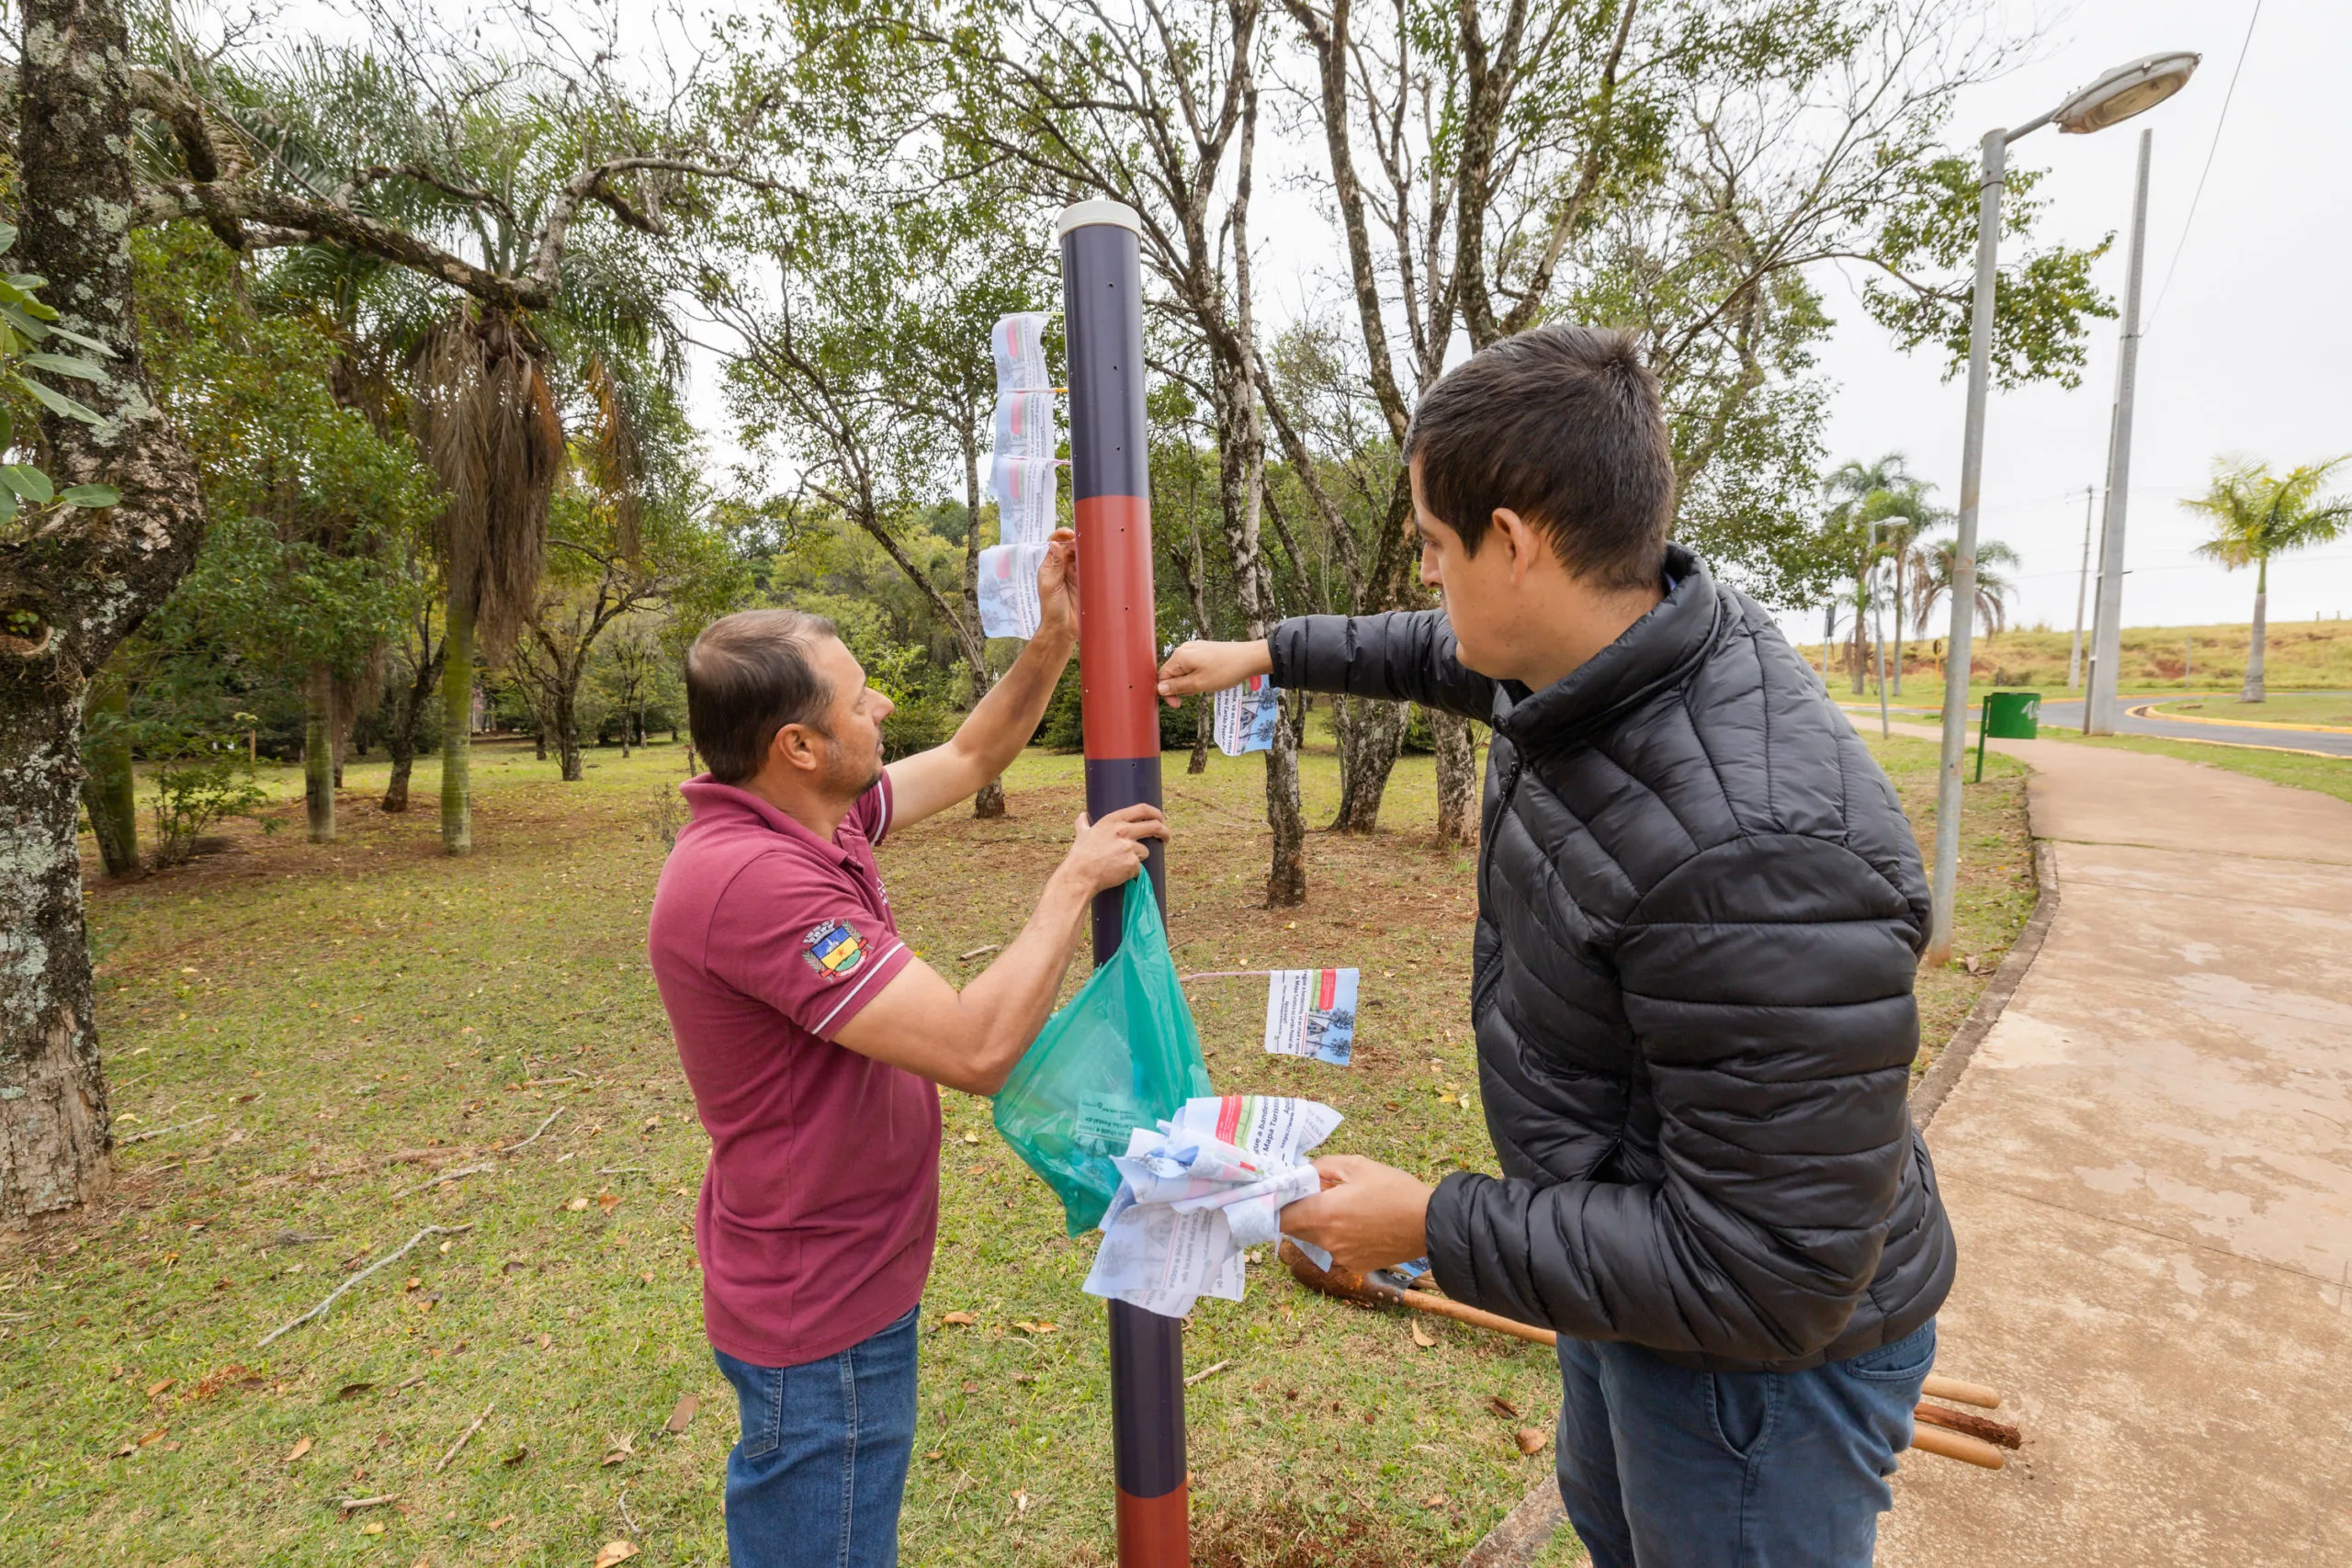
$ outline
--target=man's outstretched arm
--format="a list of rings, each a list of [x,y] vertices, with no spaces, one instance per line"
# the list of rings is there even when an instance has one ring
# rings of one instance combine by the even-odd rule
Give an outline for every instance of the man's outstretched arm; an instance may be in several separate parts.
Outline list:
[[[1096,893],[1122,886],[1140,871],[1149,840],[1167,837],[1159,809],[1139,804],[1081,826],[1071,851],[1051,877],[1036,909],[1018,937],[960,993],[919,958],[910,962],[831,1038],[835,1043],[949,1087],[982,1097],[994,1095],[1043,1027],[1076,946],[1082,919]]]
[[[888,764],[892,791],[891,826],[894,830],[966,800],[1006,770],[1035,733],[1077,641],[1077,587],[1074,535],[1064,529],[1055,533],[1039,573],[1040,625],[1012,668],[975,707],[946,743]]]
[[[1284,620],[1267,639],[1245,642],[1189,642],[1174,650],[1159,671],[1159,694],[1172,706],[1185,695],[1224,690],[1251,676],[1267,675],[1282,689],[1335,693],[1393,701],[1409,701],[1485,721],[1493,715],[1494,682],[1464,667],[1455,656],[1455,640],[1443,611],[1430,610],[1361,616],[1314,615]]]

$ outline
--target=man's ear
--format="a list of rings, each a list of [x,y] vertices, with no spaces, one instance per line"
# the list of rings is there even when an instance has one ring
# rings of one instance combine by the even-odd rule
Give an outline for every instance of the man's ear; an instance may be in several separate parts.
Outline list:
[[[1539,553],[1549,548],[1546,541],[1521,514],[1509,508],[1496,508],[1491,514],[1489,536],[1499,536],[1500,543],[1510,553],[1510,574],[1515,581],[1524,581],[1527,575],[1540,564]]]
[[[771,746],[770,760],[789,770],[811,773],[820,771],[822,762],[816,747],[817,737],[809,727],[798,724],[788,724],[778,728]]]

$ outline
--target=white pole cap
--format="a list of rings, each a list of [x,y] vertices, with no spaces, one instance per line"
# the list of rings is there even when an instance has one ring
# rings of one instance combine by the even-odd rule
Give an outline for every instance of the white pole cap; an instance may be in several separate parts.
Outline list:
[[[1141,227],[1139,215],[1126,204],[1105,198],[1095,198],[1077,203],[1067,208],[1059,214],[1055,226],[1055,237],[1057,241],[1074,229],[1095,225],[1115,225],[1140,235]]]

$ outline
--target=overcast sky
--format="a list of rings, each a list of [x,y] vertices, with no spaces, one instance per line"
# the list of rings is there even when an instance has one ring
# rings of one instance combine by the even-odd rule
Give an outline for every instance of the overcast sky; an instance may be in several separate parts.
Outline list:
[[[1987,128],[2028,120],[2111,66],[2159,51],[2196,50],[2204,62],[2183,93],[2128,124],[2086,137],[2044,129],[2011,148],[2012,163],[2047,170],[2041,238],[2086,245],[2112,230],[2118,242],[2097,266],[2097,282],[2121,302],[2139,130],[2154,130],[2143,320],[2127,531],[2126,625],[2240,623],[2250,615],[2253,579],[2196,559],[2199,522],[2177,502],[2203,490],[2215,455],[2245,452],[2283,468],[2352,450],[2352,8],[2335,0],[2270,0],[2262,8],[2194,220],[2189,212],[2256,0],[2082,0],[2046,31],[2035,62],[1962,97],[1949,136],[1966,148]],[[2104,485],[2119,323],[2095,322],[2081,386],[1994,393],[1989,406],[1982,531],[2022,555],[2012,621],[2069,628],[2075,616],[2087,485]],[[1902,354],[1861,311],[1850,283],[1832,273],[1820,279],[1838,324],[1820,360],[1832,384],[1828,463],[1901,450],[1947,506],[1956,505],[1965,381],[1943,379],[1938,355]],[[1276,176],[1261,183],[1260,278],[1265,330],[1335,282],[1337,263],[1298,254],[1327,231],[1306,212],[1306,196]],[[2352,539],[2295,558],[2271,575],[2272,620],[2352,614]],[[722,458],[735,458],[705,361],[692,400]],[[1276,141],[1261,152],[1277,175],[1320,153]],[[1817,617],[1791,617],[1791,630],[1818,637]],[[1275,222],[1281,206],[1295,202],[1304,223]]]
[[[2051,34],[2040,62],[1962,97],[1951,129],[1954,141],[2032,118],[2108,67],[2153,51],[2188,48],[2205,59],[2181,94],[2135,120],[2091,136],[2064,136],[2048,128],[2011,146],[2012,159],[2047,171],[2045,231],[2080,244],[2114,229],[2119,242],[2098,265],[2098,283],[2121,301],[2139,130],[2154,132],[2143,316],[2128,518],[2125,625],[2242,623],[2251,615],[2252,572],[2227,573],[2193,557],[2199,524],[2177,502],[2204,489],[2214,455],[2243,451],[2284,468],[2352,451],[2352,8],[2332,0],[2270,0],[2262,7],[2201,199],[2188,213],[2255,0],[2087,0]],[[2023,555],[2018,621],[2072,626],[2086,485],[2104,485],[2119,323],[2096,325],[2081,388],[1994,392],[1988,411],[1982,529]],[[1837,385],[1828,424],[1831,461],[1900,449],[1956,505],[1965,380],[1943,381],[1928,356],[1902,356],[1854,305],[1850,288],[1829,283],[1841,321],[1822,363]],[[2352,538],[2273,569],[2268,613],[2274,621],[2352,613]]]

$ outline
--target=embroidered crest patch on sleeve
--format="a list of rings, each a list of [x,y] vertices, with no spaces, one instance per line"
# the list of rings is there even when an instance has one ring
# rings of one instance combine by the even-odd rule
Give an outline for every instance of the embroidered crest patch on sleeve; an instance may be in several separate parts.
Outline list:
[[[836,979],[854,972],[865,959],[868,945],[865,938],[845,920],[834,919],[826,921],[810,930],[804,938],[804,958],[819,974]]]

